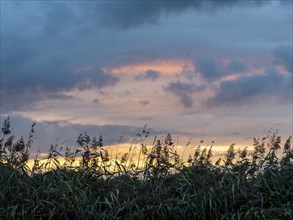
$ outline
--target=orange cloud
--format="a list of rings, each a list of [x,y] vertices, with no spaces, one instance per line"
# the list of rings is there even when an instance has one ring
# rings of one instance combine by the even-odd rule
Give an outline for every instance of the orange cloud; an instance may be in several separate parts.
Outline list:
[[[110,72],[114,74],[128,73],[135,74],[141,73],[148,70],[152,70],[160,72],[162,74],[175,74],[180,73],[183,69],[186,70],[190,70],[194,71],[194,66],[191,60],[175,59],[177,60],[159,60],[150,62],[138,63],[123,66],[117,67],[105,67],[103,70],[106,72]]]

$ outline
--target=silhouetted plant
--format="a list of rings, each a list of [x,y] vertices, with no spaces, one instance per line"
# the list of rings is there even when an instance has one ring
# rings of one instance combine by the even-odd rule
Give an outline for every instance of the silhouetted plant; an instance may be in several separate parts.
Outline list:
[[[27,168],[26,163],[28,161],[30,153],[30,149],[33,142],[33,138],[35,123],[32,124],[29,136],[27,143],[25,143],[23,137],[19,137],[21,138],[15,142],[15,136],[11,134],[10,125],[10,119],[8,116],[8,118],[4,120],[2,128],[2,138],[0,141],[0,162],[9,164],[9,165],[18,170],[23,170],[24,172]]]
[[[286,141],[286,143],[284,145],[283,152],[283,156],[280,162],[280,165],[283,166],[290,165],[292,163],[293,157],[293,149],[291,145],[291,141],[292,137],[291,135]]]
[[[284,144],[282,157],[276,157],[281,148],[281,137],[276,133],[269,133],[263,138],[254,138],[254,151],[250,154],[247,148],[236,151],[236,145],[232,143],[223,159],[224,163],[220,161],[215,165],[212,161],[212,145],[202,147],[203,141],[195,148],[194,153],[188,156],[187,164],[179,157],[171,133],[162,140],[155,138],[151,147],[147,147],[146,139],[149,135],[146,125],[138,137],[130,147],[128,152],[118,158],[118,154],[113,160],[104,144],[102,137],[92,139],[86,132],[78,137],[76,147],[72,152],[67,146],[64,153],[59,144],[51,145],[48,156],[44,162],[36,156],[33,171],[25,168],[32,142],[33,127],[27,144],[22,137],[16,142],[10,131],[10,123],[9,118],[3,122],[2,132],[3,136],[0,142],[0,217],[4,219],[138,219],[276,219],[293,219],[293,152],[290,136]],[[141,163],[132,161],[137,146],[139,146],[138,158]],[[80,164],[74,165],[80,159]]]

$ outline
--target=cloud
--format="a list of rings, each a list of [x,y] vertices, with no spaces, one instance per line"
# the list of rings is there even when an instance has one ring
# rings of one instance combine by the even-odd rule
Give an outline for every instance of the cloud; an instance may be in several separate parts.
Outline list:
[[[20,65],[17,69],[18,62],[15,62],[14,67],[11,67],[12,63],[8,62],[3,62],[1,74],[2,75],[1,90],[1,102],[4,106],[1,105],[1,110],[5,111],[10,110],[19,110],[23,108],[31,109],[31,108],[36,102],[47,99],[65,99],[72,98],[62,94],[71,90],[76,89],[81,91],[95,88],[99,89],[114,85],[120,80],[117,77],[109,75],[100,70],[95,70],[80,74],[77,74],[61,65],[63,65],[48,61],[47,63],[42,63],[38,62],[30,64],[24,67]]]
[[[176,94],[180,97],[180,100],[179,100],[182,105],[186,108],[191,108],[193,105],[193,100],[191,95],[185,92],[181,92]]]
[[[97,57],[97,48],[93,48],[91,40],[83,40],[89,33],[85,34],[83,29],[88,27],[86,22],[79,19],[79,14],[77,9],[64,2],[36,2],[32,3],[28,2],[25,6],[21,3],[16,4],[7,2],[3,6],[4,10],[1,9],[1,16],[5,21],[1,27],[1,112],[25,109],[31,109],[36,102],[50,98],[61,99],[69,98],[62,94],[74,89],[81,91],[94,88],[98,89],[115,85],[120,79],[111,75],[102,70],[101,63]],[[85,66],[92,66],[86,70]],[[79,74],[78,69],[83,71]]]
[[[10,15],[4,14],[5,20],[5,26],[1,32],[1,111],[18,110],[25,106],[30,107],[40,100],[48,98],[64,98],[63,93],[74,89],[83,90],[94,88],[102,88],[116,84],[119,80],[117,77],[110,75],[103,71],[98,62],[92,68],[84,69],[82,73],[77,73],[76,69],[80,68],[93,63],[92,53],[84,53],[84,49],[81,49],[78,43],[80,34],[74,36],[70,27],[74,28],[71,18],[73,13],[62,4],[56,6],[56,12],[51,7],[43,7],[43,9],[50,10],[50,19],[34,11],[26,11],[29,6],[22,10],[21,4],[12,8],[6,7],[7,13],[19,14],[12,19]],[[68,15],[68,19],[63,17],[62,11]],[[37,12],[42,7],[36,7],[37,3],[34,6]]]
[[[73,58],[71,54],[66,54],[59,48],[51,48],[47,45],[37,45],[41,43],[37,41],[35,47],[42,46],[45,51],[40,51],[36,53],[30,48],[35,38],[27,39],[23,36],[16,39],[10,38],[10,35],[6,36],[4,35],[1,40],[3,43],[1,60],[2,68],[1,74],[3,78],[2,85],[5,90],[16,90],[20,92],[27,89],[34,92],[43,90],[48,91],[67,91],[76,88],[82,90],[95,87],[104,87],[115,84],[118,80],[118,78],[105,73],[101,68],[97,67],[85,71],[81,74],[75,73],[74,66],[84,62],[80,59],[78,54],[75,54]],[[20,49],[16,47],[19,45]]]
[[[100,102],[98,98],[94,98],[96,99],[93,99],[93,103],[96,104],[100,104]]]
[[[237,60],[233,60],[229,61],[229,62],[226,67],[227,71],[233,73],[237,72],[237,73],[246,71],[247,69],[247,68],[241,61]]]
[[[205,0],[197,1],[199,0],[185,0],[183,1],[135,1],[127,2],[127,5],[124,1],[116,2],[95,2],[94,4],[86,5],[89,7],[84,11],[88,15],[89,13],[103,25],[124,28],[131,28],[142,25],[149,24],[157,24],[159,21],[162,15],[167,15],[181,13],[187,10],[194,10],[200,12],[210,12],[227,8],[236,7],[240,5],[260,6],[275,1],[273,0],[251,0],[247,1],[237,0],[227,0],[223,1]],[[280,0],[281,3],[287,0]]]
[[[278,47],[274,50],[274,63],[278,65],[284,66],[287,70],[289,72],[293,73],[293,49],[292,45],[282,45]]]
[[[179,81],[175,81],[177,82],[171,82],[163,89],[167,92],[170,92],[179,97],[179,101],[181,105],[185,108],[191,108],[193,105],[193,97],[192,99],[193,94],[204,89],[206,87],[202,86],[198,86],[195,84],[191,83],[187,83]]]
[[[19,111],[25,111],[32,110],[36,109],[36,105],[37,103],[47,99],[54,99],[58,100],[67,101],[73,98],[72,96],[56,92],[50,92],[46,91],[35,93],[37,92],[33,92],[26,90],[11,90],[7,91],[7,90],[1,88],[1,92],[0,94],[1,98],[0,109],[1,114],[12,113],[10,112]]]
[[[210,57],[204,56],[196,56],[195,62],[196,70],[203,78],[209,80],[207,81],[212,81],[220,79],[224,76],[234,73],[239,73],[244,72],[248,70],[247,66],[240,61],[238,60],[233,59],[231,60],[227,63],[222,62]]]
[[[136,76],[135,79],[136,80],[140,81],[145,80],[149,80],[154,81],[159,78],[161,74],[157,71],[152,70],[148,70],[143,73]]]
[[[230,47],[234,49],[233,39],[238,43],[244,41],[256,50],[253,42],[260,45],[254,38],[263,39],[259,33],[263,33],[270,39],[260,41],[271,43],[270,32],[258,31],[252,32],[263,24],[263,19],[255,19],[261,16],[266,19],[263,14],[253,11],[249,18],[243,18],[243,14],[247,14],[247,7],[240,8],[242,4],[257,5],[263,5],[270,2],[253,0],[249,1],[195,1],[180,2],[160,1],[102,2],[104,1],[70,2],[39,2],[13,3],[5,2],[1,10],[4,22],[1,28],[1,39],[2,43],[1,52],[1,80],[1,110],[16,110],[23,109],[49,97],[58,99],[67,100],[72,97],[65,97],[64,92],[74,89],[84,90],[94,88],[104,88],[118,84],[118,78],[103,71],[103,67],[167,58],[187,58],[198,45],[214,48],[215,44],[219,44],[228,51]],[[202,71],[208,73],[202,77],[212,80],[219,79],[226,73],[222,63],[215,59],[202,61],[211,63],[211,67],[202,63]],[[242,15],[236,17],[232,12],[218,19],[207,13],[226,8],[239,6]],[[250,37],[246,40],[247,36],[240,31],[253,21],[250,20],[260,20],[255,25],[251,25],[253,29],[247,29]],[[138,79],[147,80],[155,80],[158,76],[154,74],[143,73]],[[168,20],[162,20],[162,26],[158,27],[152,26],[140,28],[141,25],[159,23],[162,16],[167,16]],[[190,93],[181,96],[187,107],[191,105]],[[279,9],[274,18],[281,23],[283,18]],[[280,39],[285,39],[287,31],[276,31],[283,34]],[[83,69],[82,73],[75,73],[75,69]],[[261,44],[260,48],[264,48],[268,45]],[[237,68],[234,63],[230,69]],[[216,49],[212,52],[223,53]],[[186,14],[178,16],[181,12],[186,12]],[[272,22],[264,23],[268,27]],[[86,70],[85,66],[93,67]],[[285,26],[277,27],[283,30]],[[110,31],[107,26],[113,27]],[[8,8],[10,4],[15,6]],[[271,7],[272,11],[277,8]],[[274,38],[275,42],[280,40]],[[202,11],[205,15],[201,16]],[[130,28],[126,30],[122,28]]]
[[[121,143],[125,143],[131,145],[132,141],[137,137],[137,134],[142,132],[144,123],[153,119],[152,118],[145,116],[136,119],[142,122],[142,127],[115,124],[107,125],[85,125],[71,123],[70,120],[52,121],[36,121],[35,132],[33,138],[33,142],[31,152],[35,154],[38,150],[43,153],[47,153],[51,145],[57,144],[63,147],[69,146],[72,151],[74,148],[79,134],[86,132],[91,138],[101,136],[102,134],[104,146],[115,145],[119,143],[121,136]],[[27,142],[30,129],[34,121],[29,118],[14,114],[15,115],[10,115],[10,121],[12,133],[18,140],[22,135]],[[173,129],[170,130],[170,126],[166,129],[154,128],[147,126],[147,129],[150,129],[150,137],[146,140],[150,145],[153,141],[153,137],[156,136],[163,138],[170,132],[174,135],[176,134],[181,136],[202,136],[202,134],[188,132],[184,132],[179,130]],[[7,117],[0,115],[0,120],[2,124]]]
[[[279,74],[275,68],[270,68],[262,75],[258,74],[250,75],[244,75],[234,80],[230,80],[222,81],[219,88],[214,97],[208,99],[205,103],[207,107],[230,106],[249,105],[268,101],[287,102],[292,102],[292,97],[289,95],[292,94],[292,76],[287,77]]]
[[[149,104],[151,102],[148,100],[142,100],[138,102],[143,106],[145,106]]]
[[[223,70],[222,63],[218,62],[215,60],[211,58],[201,57],[197,57],[196,62],[196,70],[200,73],[202,77],[209,80],[213,80],[221,78],[224,74]]]
[[[117,144],[122,135],[122,142],[128,142],[134,138],[137,133],[141,132],[142,128],[137,127],[133,126],[117,125],[87,125],[73,124],[69,121],[65,120],[63,121],[46,121],[36,122],[35,132],[34,137],[34,142],[32,151],[35,152],[39,149],[42,152],[47,152],[51,144],[55,144],[56,142],[60,145],[65,144],[62,146],[69,146],[73,148],[75,146],[78,135],[85,132],[92,137],[94,136],[98,137],[101,135],[103,136],[103,140],[105,145]],[[19,139],[21,135],[27,140],[30,128],[34,120],[18,115],[11,115],[10,117],[12,133]],[[6,117],[1,114],[1,122],[3,122]]]

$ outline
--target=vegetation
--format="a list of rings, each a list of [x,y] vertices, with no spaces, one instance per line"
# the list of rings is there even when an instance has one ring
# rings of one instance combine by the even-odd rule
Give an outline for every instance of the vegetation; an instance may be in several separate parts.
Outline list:
[[[103,145],[103,136],[91,138],[85,133],[78,136],[76,148],[71,150],[67,148],[63,154],[57,145],[50,147],[48,157],[43,163],[36,157],[32,168],[27,167],[27,163],[32,145],[35,124],[33,124],[27,143],[22,137],[16,141],[10,130],[10,122],[8,117],[3,124],[0,145],[0,219],[7,219],[179,219],[293,219],[293,150],[290,136],[281,148],[281,137],[276,133],[269,133],[266,137],[254,139],[254,151],[250,154],[247,149],[236,151],[234,143],[230,146],[224,158],[212,164],[212,147],[202,147],[202,140],[193,155],[189,155],[188,161],[183,162],[177,153],[173,138],[169,133],[163,141],[155,138],[152,147],[147,147],[145,143],[149,135],[149,131],[144,127],[141,133],[137,135],[140,145],[137,153],[138,161],[133,160],[135,152],[134,145],[130,146],[129,152],[119,157],[117,153],[114,159]],[[277,158],[277,152],[282,150],[282,156]],[[75,165],[78,158],[81,158],[79,163]]]

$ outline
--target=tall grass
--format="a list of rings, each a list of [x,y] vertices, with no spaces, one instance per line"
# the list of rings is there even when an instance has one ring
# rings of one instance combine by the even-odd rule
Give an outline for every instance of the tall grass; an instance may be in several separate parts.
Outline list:
[[[102,136],[90,138],[86,133],[79,135],[75,148],[62,151],[58,145],[51,145],[47,158],[43,161],[36,156],[32,169],[27,166],[32,145],[35,124],[32,125],[30,134],[27,141],[22,137],[18,140],[11,134],[9,117],[4,122],[2,128],[2,137],[0,141],[0,219],[159,219],[293,219],[293,150],[290,136],[281,147],[281,137],[276,133],[269,133],[264,137],[253,139],[254,152],[248,153],[247,148],[236,151],[234,143],[230,146],[225,156],[215,163],[211,160],[213,156],[212,146],[202,147],[202,140],[196,148],[193,154],[189,155],[187,161],[182,161],[176,149],[175,143],[170,133],[162,140],[154,138],[152,146],[147,146],[146,141],[150,133],[146,126],[136,137],[128,152],[118,157],[118,152],[113,156],[103,144]],[[277,152],[282,150],[282,156],[277,158]]]

